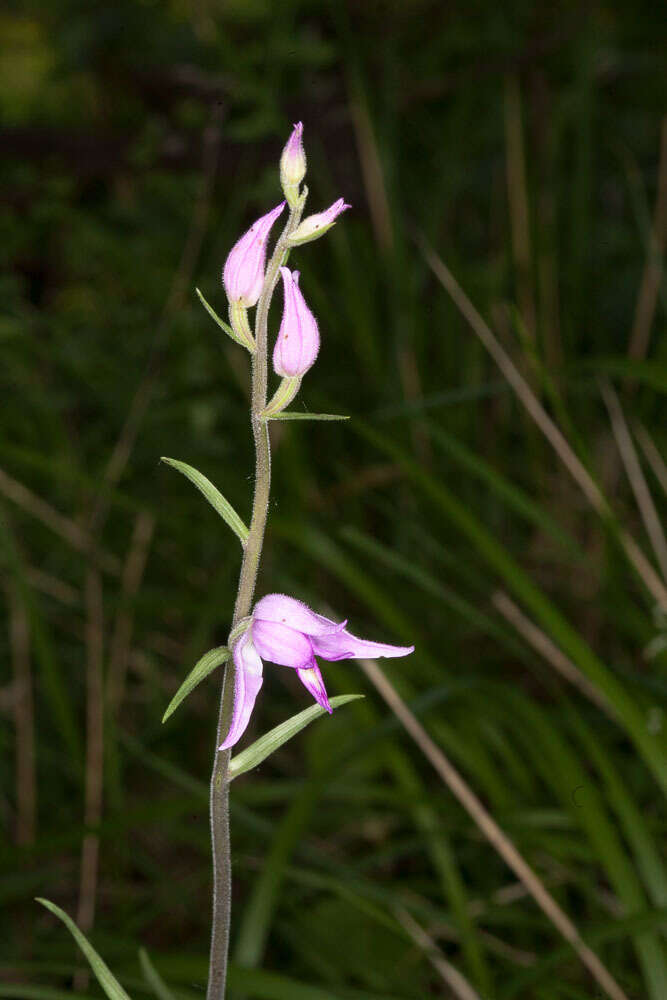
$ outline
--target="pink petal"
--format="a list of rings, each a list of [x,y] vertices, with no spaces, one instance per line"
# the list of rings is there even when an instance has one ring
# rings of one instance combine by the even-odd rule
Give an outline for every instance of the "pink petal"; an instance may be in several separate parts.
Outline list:
[[[280,268],[284,289],[284,306],[282,319],[273,354],[273,365],[275,372],[283,377],[302,377],[316,361],[320,345],[320,339],[317,321],[307,305],[298,285],[299,272],[292,272],[284,265]]]
[[[247,308],[254,306],[258,299],[263,285],[266,257],[266,248],[270,231],[276,219],[282,212],[285,206],[284,201],[274,209],[257,220],[240,238],[230,252],[223,269],[223,282],[228,299],[232,302],[239,302]]]
[[[314,653],[324,659],[331,661],[350,658],[359,658],[398,657],[408,655],[414,651],[414,646],[405,647],[379,643],[361,639],[344,630],[334,634],[315,636],[311,640]]]
[[[312,659],[312,648],[309,638],[301,632],[284,624],[255,619],[252,626],[253,641],[261,657],[277,664],[297,668],[302,667]]]
[[[233,651],[235,669],[233,710],[229,731],[219,749],[223,750],[231,747],[240,739],[248,725],[257,695],[262,685],[263,663],[253,644],[250,631],[246,631],[238,640]]]
[[[297,670],[298,677],[317,702],[331,714],[332,708],[329,701],[320,670],[314,658],[313,658],[311,666],[307,668],[301,668]]]
[[[258,601],[254,609],[253,615],[254,619],[274,622],[287,625],[292,628],[307,635],[321,635],[342,630],[347,622],[338,624],[331,620],[314,612],[303,602],[283,594],[274,593],[267,595]]]

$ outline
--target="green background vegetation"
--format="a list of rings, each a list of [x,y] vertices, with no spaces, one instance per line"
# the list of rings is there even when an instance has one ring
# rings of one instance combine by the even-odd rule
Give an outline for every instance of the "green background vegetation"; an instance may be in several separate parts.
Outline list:
[[[348,424],[291,423],[274,427],[274,494],[259,592],[283,590],[343,617],[358,634],[417,644],[413,658],[384,662],[387,674],[633,1000],[667,997],[665,817],[665,617],[624,553],[619,532],[630,532],[660,574],[660,535],[645,530],[602,396],[604,384],[617,392],[659,518],[665,511],[666,294],[657,277],[667,221],[667,167],[665,30],[662,5],[489,3],[158,0],[40,0],[6,8],[0,19],[0,112],[2,117],[0,538],[3,593],[0,788],[0,996],[60,1000],[81,961],[66,930],[32,900],[43,895],[77,915],[87,779],[104,777],[101,822],[87,812],[101,846],[92,941],[134,998],[151,995],[136,954],[142,944],[176,993],[198,998],[206,979],[210,885],[207,798],[219,677],[209,677],[163,727],[159,721],[172,695],[201,653],[226,640],[240,559],[236,540],[187,481],[157,461],[165,453],[200,468],[247,519],[252,466],[246,357],[212,323],[193,294],[196,285],[222,313],[221,266],[239,232],[278,200],[277,158],[293,121],[304,119],[312,210],[342,195],[355,206],[325,240],[294,253],[305,293],[319,319],[323,345],[297,406],[354,415]],[[604,994],[436,775],[353,662],[324,667],[330,694],[367,694],[306,731],[231,790],[235,887],[232,985],[236,995],[269,1000],[394,1000],[451,994],[404,926],[409,913],[485,1000],[591,1000]],[[451,269],[610,501],[612,516],[601,519],[552,450],[423,258],[425,239]],[[290,671],[270,666],[251,731],[258,735],[309,704]],[[593,685],[587,694],[565,681],[498,608],[502,590]],[[95,762],[95,735],[103,733],[104,765]]]

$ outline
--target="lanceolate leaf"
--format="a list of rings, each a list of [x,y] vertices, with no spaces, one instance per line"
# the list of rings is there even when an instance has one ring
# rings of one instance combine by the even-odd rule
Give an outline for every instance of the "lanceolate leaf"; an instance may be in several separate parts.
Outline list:
[[[176,692],[163,716],[162,723],[166,721],[181,703],[202,680],[221,664],[230,659],[231,652],[227,646],[214,648],[205,654],[197,663]]]
[[[236,342],[247,349],[247,345],[234,331],[231,326],[224,321],[215,311],[206,300],[200,290],[196,287],[195,291],[206,311],[222,330]]]
[[[36,898],[38,902],[59,918],[67,927],[90,964],[92,970],[107,996],[112,1000],[130,1000],[129,996],[110,971],[108,967],[72,920],[63,910],[51,902],[43,898]]]
[[[312,413],[306,412],[285,410],[273,416],[266,417],[267,419],[274,420],[305,420],[328,421],[342,421],[350,419],[349,415],[330,414],[322,413]]]
[[[325,714],[327,710],[316,704],[293,716],[258,739],[249,747],[231,759],[229,766],[229,781],[255,767],[314,720]],[[338,708],[350,702],[365,697],[360,694],[334,696],[330,701],[332,708]]]
[[[243,545],[247,539],[249,532],[247,527],[231,505],[210,481],[199,471],[183,462],[162,456],[161,460],[173,467],[187,477],[200,491],[223,519],[239,538]]]

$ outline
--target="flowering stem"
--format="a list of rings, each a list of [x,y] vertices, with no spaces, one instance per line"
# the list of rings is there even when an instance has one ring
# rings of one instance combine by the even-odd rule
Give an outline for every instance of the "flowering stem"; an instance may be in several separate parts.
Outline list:
[[[268,423],[261,415],[267,404],[267,333],[269,308],[281,267],[289,255],[288,238],[300,222],[303,206],[303,201],[291,210],[286,226],[277,243],[266,271],[263,288],[257,306],[255,328],[256,351],[252,357],[251,423],[255,447],[256,470],[252,514],[248,537],[245,543],[232,624],[232,629],[249,614],[252,604],[264,537],[270,492],[270,448]],[[228,773],[231,750],[217,751],[228,730],[233,709],[234,661],[229,659],[223,679],[214,760],[210,790],[210,817],[213,863],[213,912],[207,1000],[225,1000],[231,905],[231,870],[229,822]]]

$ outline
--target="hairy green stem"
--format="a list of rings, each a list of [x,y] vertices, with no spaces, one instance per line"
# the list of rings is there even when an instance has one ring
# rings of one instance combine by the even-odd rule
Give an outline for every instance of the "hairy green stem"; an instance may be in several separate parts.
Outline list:
[[[252,361],[251,423],[255,448],[256,470],[252,513],[248,539],[245,543],[232,624],[233,629],[251,610],[264,537],[270,492],[270,448],[268,422],[260,417],[267,404],[267,333],[269,308],[281,267],[288,255],[287,239],[299,223],[303,209],[301,204],[291,211],[286,226],[277,243],[267,269],[263,288],[257,307],[255,326],[256,351]],[[228,772],[231,750],[218,751],[231,722],[234,687],[234,665],[231,659],[226,666],[223,680],[210,791],[210,818],[213,866],[213,912],[207,1000],[225,1000],[231,906],[231,866],[230,849]]]

